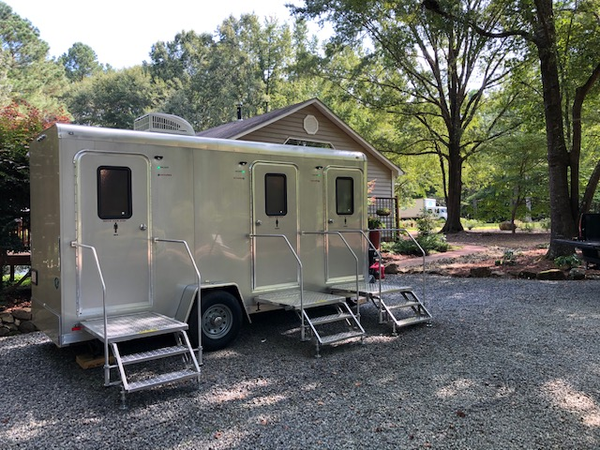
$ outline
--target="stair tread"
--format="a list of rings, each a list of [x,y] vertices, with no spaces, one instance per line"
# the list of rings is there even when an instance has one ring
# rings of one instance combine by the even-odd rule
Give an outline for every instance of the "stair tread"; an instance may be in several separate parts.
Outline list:
[[[322,316],[312,318],[308,318],[313,325],[318,325],[335,322],[354,318],[356,317],[349,313],[338,313],[334,314]]]
[[[374,283],[359,282],[358,287],[359,294],[379,294],[380,290],[380,286],[378,282]],[[406,286],[401,286],[389,283],[383,282],[381,284],[381,293],[406,292],[412,292],[413,288]],[[350,282],[345,284],[334,285],[330,287],[333,292],[343,292],[356,293],[356,283]]]
[[[319,342],[324,345],[330,344],[353,338],[365,336],[364,332],[356,330],[357,331],[349,331],[330,335],[324,336],[319,336]]]
[[[188,329],[188,324],[152,311],[108,317],[107,337],[109,342],[118,342],[171,333]],[[81,322],[82,327],[92,335],[104,343],[104,318],[95,319],[85,320]]]
[[[199,372],[189,368],[181,370],[162,374],[146,379],[129,383],[126,389],[127,392],[132,392],[146,389],[170,383],[192,379],[199,376]]]
[[[424,306],[419,302],[408,302],[390,303],[387,299],[386,301],[386,305],[388,309],[395,309],[412,307],[417,306]]]
[[[403,327],[419,323],[431,321],[433,317],[429,316],[419,316],[417,317],[412,317],[401,319],[394,319],[395,322],[397,327]]]
[[[255,299],[255,301],[268,303],[299,309],[301,308],[300,294],[300,290],[296,289],[291,290],[266,293],[258,295]],[[345,297],[316,291],[303,290],[302,303],[304,309],[345,302]]]
[[[189,353],[189,349],[185,346],[181,345],[177,345],[173,346],[167,347],[141,352],[124,355],[121,358],[121,360],[124,365],[159,359],[171,356],[174,356],[182,354]]]

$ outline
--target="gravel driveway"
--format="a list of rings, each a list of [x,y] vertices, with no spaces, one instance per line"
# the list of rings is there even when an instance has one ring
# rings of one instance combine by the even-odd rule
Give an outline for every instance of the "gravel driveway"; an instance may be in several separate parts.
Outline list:
[[[196,449],[368,449],[600,449],[600,281],[560,282],[429,277],[427,304],[434,317],[433,326],[419,326],[402,330],[397,338],[390,336],[390,327],[378,324],[374,307],[363,308],[363,324],[369,335],[362,346],[358,342],[322,350],[322,359],[314,359],[314,345],[300,342],[296,318],[292,313],[276,312],[256,317],[253,325],[245,327],[236,343],[227,350],[206,354],[200,389],[194,384],[128,395],[129,410],[119,410],[118,388],[104,388],[101,369],[81,370],[75,363],[76,348],[58,349],[40,333],[0,338],[0,380],[2,387],[0,414],[0,448],[38,449]],[[402,282],[420,286],[420,278],[404,276]]]

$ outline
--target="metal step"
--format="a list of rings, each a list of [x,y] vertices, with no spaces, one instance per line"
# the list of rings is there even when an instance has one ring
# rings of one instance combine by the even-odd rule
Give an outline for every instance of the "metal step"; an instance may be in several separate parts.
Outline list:
[[[417,301],[413,301],[415,302],[408,302],[395,304],[389,305],[391,304],[386,304],[387,308],[391,310],[404,308],[413,307],[419,307],[423,305]]]
[[[311,323],[315,326],[345,320],[351,320],[354,316],[348,313],[339,312],[340,313],[323,316],[314,317],[309,319]]]
[[[139,381],[128,383],[126,388],[124,385],[124,390],[128,393],[152,388],[170,383],[194,379],[198,379],[199,373],[192,369],[184,369],[177,371],[158,375],[154,377]]]
[[[360,282],[358,285],[358,293],[364,295],[374,295],[385,294],[397,292],[412,292],[412,287],[400,286],[388,283],[381,282],[381,292],[379,282],[373,283]],[[356,293],[357,283],[350,282],[348,283],[340,284],[331,286],[330,288],[333,293]]]
[[[361,337],[361,338],[365,335],[364,331],[356,330],[354,331],[349,331],[330,335],[319,338],[320,344],[324,345],[328,345],[350,339],[355,338]]]
[[[126,365],[144,362],[188,353],[189,351],[187,347],[181,345],[177,345],[143,352],[129,354],[121,356],[121,361],[123,365]]]
[[[176,332],[189,329],[187,323],[176,320],[155,312],[143,312],[139,313],[108,317],[107,338],[109,342],[119,342]],[[97,319],[85,320],[81,322],[82,328],[104,343],[104,321],[102,317]]]
[[[291,290],[279,291],[260,294],[255,297],[255,302],[263,302],[272,304],[297,310],[301,309],[300,293],[300,289],[293,289]],[[345,301],[345,297],[339,295],[335,295],[314,291],[303,290],[302,306],[306,309],[335,304]]]
[[[394,317],[394,320],[396,327],[404,327],[425,322],[431,322],[431,317],[427,316],[420,316],[416,317],[411,317],[403,319],[395,319]]]

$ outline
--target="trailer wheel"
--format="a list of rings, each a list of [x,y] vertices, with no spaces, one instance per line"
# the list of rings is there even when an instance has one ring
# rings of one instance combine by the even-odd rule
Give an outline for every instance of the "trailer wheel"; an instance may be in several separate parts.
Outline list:
[[[224,348],[235,339],[241,327],[242,321],[242,311],[239,303],[235,296],[225,291],[213,291],[201,296],[202,310],[202,348],[207,351],[212,351]],[[190,339],[193,346],[197,347],[198,325],[197,306],[199,302],[196,302],[193,307],[188,321],[190,334]]]

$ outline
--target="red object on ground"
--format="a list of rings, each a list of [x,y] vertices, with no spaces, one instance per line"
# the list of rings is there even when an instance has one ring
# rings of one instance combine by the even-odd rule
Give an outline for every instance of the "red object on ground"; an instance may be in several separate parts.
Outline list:
[[[385,268],[384,266],[379,264],[379,262],[375,262],[374,264],[370,266],[370,270],[371,269],[376,272],[379,271],[379,275],[381,279],[385,279]]]

